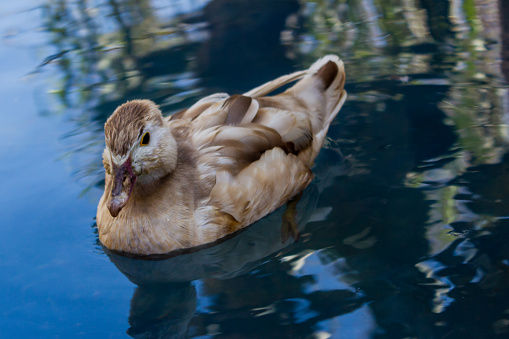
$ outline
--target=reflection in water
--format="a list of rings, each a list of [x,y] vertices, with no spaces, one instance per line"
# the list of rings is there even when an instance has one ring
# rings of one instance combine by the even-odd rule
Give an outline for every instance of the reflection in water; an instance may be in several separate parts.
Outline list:
[[[330,139],[317,161],[315,186],[307,190],[299,206],[301,240],[280,244],[281,211],[220,245],[164,261],[140,261],[109,254],[112,261],[138,287],[131,303],[130,336],[193,336],[206,335],[275,337],[354,336],[441,338],[505,336],[509,330],[509,267],[507,211],[509,79],[509,6],[505,0],[406,0],[384,1],[361,0],[273,1],[175,1],[163,6],[156,1],[100,1],[96,2],[48,0],[44,6],[47,29],[56,50],[36,71],[56,66],[60,79],[53,84],[59,102],[76,122],[74,157],[79,158],[76,168],[87,167],[86,179],[93,185],[101,185],[102,123],[120,102],[141,97],[155,100],[167,114],[179,110],[208,93],[226,91],[237,93],[282,73],[302,67],[330,52],[346,60],[348,101],[329,133]]]
[[[193,285],[189,283],[183,283],[142,285],[136,288],[131,303],[131,308],[129,316],[129,323],[130,327],[126,333],[135,338],[185,338],[187,333],[188,325],[196,309],[196,291]]]
[[[500,22],[502,50],[501,61],[502,59],[502,69],[506,82],[509,82],[509,21],[502,19],[507,17],[509,14],[509,4],[505,1],[500,1],[498,2],[500,13]]]

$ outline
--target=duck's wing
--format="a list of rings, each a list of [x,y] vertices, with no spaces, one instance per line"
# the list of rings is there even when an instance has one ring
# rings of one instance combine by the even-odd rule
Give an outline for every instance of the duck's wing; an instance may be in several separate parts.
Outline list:
[[[321,60],[306,71],[270,82],[242,95],[227,97],[220,97],[214,102],[205,101],[182,115],[189,125],[189,138],[198,151],[197,164],[200,179],[210,190],[210,195],[203,200],[202,209],[214,210],[210,218],[219,212],[227,214],[234,221],[235,227],[241,227],[249,224],[269,213],[303,190],[313,178],[310,168],[321,146],[330,123],[339,110],[345,97],[343,92],[344,78],[343,66],[337,57],[331,56]],[[278,95],[270,97],[259,97],[289,82],[302,78],[295,86]],[[209,105],[204,109],[197,109],[204,104]],[[200,110],[200,114],[193,113]]]
[[[291,152],[287,144],[281,138],[280,134],[275,130],[262,125],[250,123],[246,123],[235,126],[221,125],[199,131],[192,134],[191,139],[193,143],[198,151],[197,165],[200,176],[200,180],[208,183],[210,188],[215,184],[216,178],[217,171],[227,171],[233,176],[238,175],[244,169],[260,159],[263,153],[276,147],[282,149],[285,154]]]
[[[252,223],[271,212],[304,189],[312,179],[313,175],[309,167],[298,158],[276,130],[259,124],[251,123],[241,123],[237,125],[221,125],[196,131],[189,136],[197,151],[197,169],[200,183],[206,188],[202,192],[207,192],[198,202],[199,207],[195,213],[197,224],[203,227],[201,233],[207,239],[214,239],[233,232]]]
[[[292,132],[292,128],[285,129],[283,136],[275,129],[254,121],[259,114],[265,115],[260,110],[260,105],[257,99],[241,95],[229,97],[216,107],[212,106],[191,122],[193,128],[189,136],[198,152],[197,167],[201,182],[211,189],[208,197],[203,200],[203,205],[217,212],[212,214],[216,223],[218,216],[222,213],[232,217],[228,227],[241,227],[249,224],[275,209],[305,188],[312,179],[312,174],[308,165],[299,160],[296,155],[300,149],[287,136],[294,133],[296,139],[311,139],[309,128],[304,128],[298,133]],[[211,127],[206,125],[212,120],[215,125]],[[283,120],[295,120],[291,117],[285,118],[281,114]],[[221,124],[217,124],[218,117],[224,120]],[[211,109],[221,110],[213,115]],[[209,114],[212,119],[205,119]]]

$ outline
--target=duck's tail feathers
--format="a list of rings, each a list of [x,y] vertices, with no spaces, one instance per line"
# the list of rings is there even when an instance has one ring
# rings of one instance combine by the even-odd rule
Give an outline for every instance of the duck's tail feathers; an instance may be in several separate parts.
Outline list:
[[[320,114],[323,122],[323,127],[327,128],[341,108],[346,98],[346,91],[344,90],[345,78],[344,63],[335,55],[327,55],[316,61],[308,70],[306,75],[290,89],[294,94],[294,96],[300,98],[305,101],[309,108],[320,108],[317,113]]]
[[[281,87],[295,81],[299,80],[294,86],[286,90],[307,104],[311,112],[315,112],[321,122],[319,129],[327,129],[330,124],[341,108],[348,95],[344,89],[345,79],[344,65],[337,55],[326,55],[314,63],[310,68],[277,78],[247,92],[243,95],[253,98],[258,98],[267,95]]]

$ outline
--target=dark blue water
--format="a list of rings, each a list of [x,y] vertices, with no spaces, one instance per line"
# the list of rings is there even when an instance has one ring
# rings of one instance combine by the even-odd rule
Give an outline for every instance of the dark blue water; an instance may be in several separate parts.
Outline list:
[[[216,337],[237,338],[506,338],[509,333],[509,46],[509,8],[504,0],[413,0],[249,1],[215,0],[211,1],[25,0],[0,4],[0,118],[0,338],[113,338],[130,336],[144,338]],[[240,93],[273,78],[306,67],[326,53],[336,53],[345,61],[349,99],[329,130],[329,138],[314,167],[316,179],[305,191],[298,205],[300,240],[281,241],[281,209],[240,234],[214,247],[164,260],[143,261],[111,254],[98,243],[94,218],[103,183],[101,160],[104,122],[117,105],[134,98],[148,98],[157,102],[168,115],[213,92]]]

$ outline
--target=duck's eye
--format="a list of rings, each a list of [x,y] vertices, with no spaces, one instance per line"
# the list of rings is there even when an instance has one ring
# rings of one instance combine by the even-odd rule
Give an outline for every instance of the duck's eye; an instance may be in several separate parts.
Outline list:
[[[150,136],[149,132],[145,132],[140,142],[140,146],[147,146],[149,144],[150,140]]]

